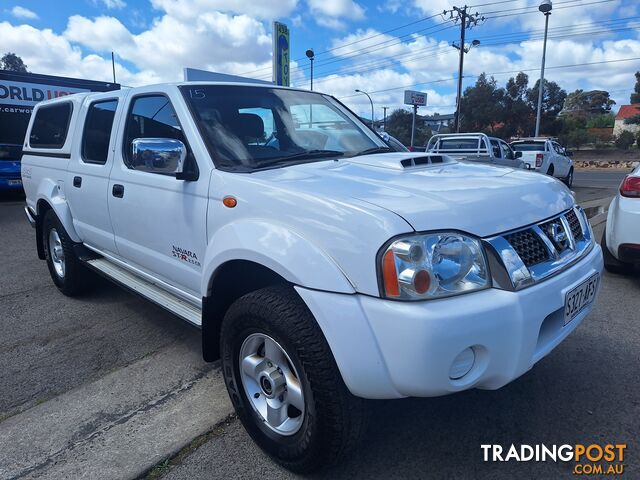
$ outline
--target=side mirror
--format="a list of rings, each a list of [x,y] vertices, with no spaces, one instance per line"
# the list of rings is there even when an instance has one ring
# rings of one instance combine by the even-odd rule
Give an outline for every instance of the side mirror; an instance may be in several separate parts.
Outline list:
[[[152,173],[175,175],[183,173],[187,151],[185,146],[181,141],[168,138],[137,138],[132,141],[132,145],[131,168]]]
[[[523,152],[521,151],[515,151],[514,154],[516,159],[519,158],[521,158],[523,156]]]

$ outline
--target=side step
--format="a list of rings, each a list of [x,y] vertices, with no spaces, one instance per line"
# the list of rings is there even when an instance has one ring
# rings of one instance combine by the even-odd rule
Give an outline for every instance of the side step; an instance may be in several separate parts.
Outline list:
[[[121,285],[171,312],[181,318],[199,327],[201,326],[201,310],[197,307],[183,300],[152,283],[133,274],[121,267],[103,258],[86,260],[87,265],[109,279]]]

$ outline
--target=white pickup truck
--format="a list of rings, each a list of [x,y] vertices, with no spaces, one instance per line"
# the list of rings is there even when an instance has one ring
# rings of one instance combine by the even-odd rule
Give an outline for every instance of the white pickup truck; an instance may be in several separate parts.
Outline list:
[[[456,160],[478,162],[499,166],[505,166],[513,168],[523,168],[530,169],[529,165],[521,159],[523,153],[519,152],[514,152],[510,145],[503,140],[495,137],[490,137],[482,133],[455,133],[453,134],[436,134],[431,137],[426,146],[426,152],[446,155]]]
[[[567,337],[585,318],[595,303],[602,267],[602,254],[584,214],[566,187],[551,178],[508,168],[458,162],[444,155],[395,152],[335,98],[314,92],[265,85],[221,83],[177,83],[102,93],[78,94],[37,104],[30,120],[22,163],[27,218],[35,228],[38,257],[46,260],[53,281],[65,295],[77,295],[92,287],[92,275],[100,274],[202,328],[203,352],[206,361],[221,359],[223,375],[236,412],[253,439],[276,460],[293,471],[310,471],[341,460],[355,443],[363,424],[363,399],[439,396],[473,388],[498,389],[523,374]]]
[[[522,160],[526,162],[531,169],[560,179],[570,188],[572,185],[574,174],[574,169],[573,162],[571,158],[572,152],[568,151],[553,139],[541,137],[542,138],[525,138],[512,141],[511,146],[515,151],[520,153]]]

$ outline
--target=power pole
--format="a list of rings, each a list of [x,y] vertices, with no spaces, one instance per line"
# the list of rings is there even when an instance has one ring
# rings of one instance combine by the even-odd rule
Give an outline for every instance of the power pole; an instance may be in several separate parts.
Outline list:
[[[383,131],[386,131],[386,112],[388,108],[389,107],[384,106],[383,108],[382,106],[383,112]]]
[[[464,59],[464,54],[469,52],[469,47],[465,47],[465,42],[466,30],[471,28],[484,21],[485,17],[480,17],[478,13],[472,14],[467,13],[468,6],[460,8],[455,6],[449,11],[445,10],[443,13],[444,17],[448,14],[450,19],[460,23],[460,45],[452,44],[453,47],[459,49],[459,59],[458,80],[457,91],[456,110],[454,124],[456,133],[460,131],[460,109],[462,90],[463,71]]]

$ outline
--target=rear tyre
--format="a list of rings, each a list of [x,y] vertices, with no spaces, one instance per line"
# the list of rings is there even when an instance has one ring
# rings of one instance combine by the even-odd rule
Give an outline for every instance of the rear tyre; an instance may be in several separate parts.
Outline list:
[[[630,274],[633,270],[633,264],[624,263],[619,260],[613,256],[608,247],[606,243],[606,228],[602,237],[601,244],[603,255],[604,266],[607,271],[611,273],[618,274]]]
[[[547,170],[547,175],[552,176],[553,176],[554,172],[554,167],[552,163]]]
[[[94,284],[95,276],[75,255],[73,251],[73,243],[53,210],[47,210],[44,215],[42,228],[43,242],[45,253],[45,257],[50,274],[54,283],[63,294],[69,296],[76,296],[89,290]]]
[[[564,180],[564,182],[568,188],[571,188],[573,181],[574,174],[574,170],[573,167],[571,167],[567,176]]]
[[[230,307],[223,321],[221,333],[221,352],[223,372],[227,389],[238,416],[248,433],[261,448],[285,468],[300,473],[313,471],[339,463],[359,442],[364,422],[364,401],[352,395],[345,386],[330,349],[315,319],[297,293],[290,286],[273,286],[249,293],[238,300]]]

